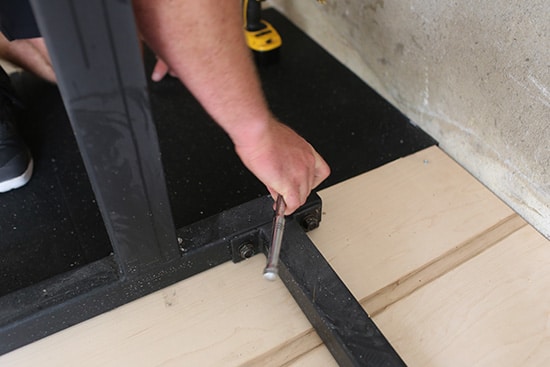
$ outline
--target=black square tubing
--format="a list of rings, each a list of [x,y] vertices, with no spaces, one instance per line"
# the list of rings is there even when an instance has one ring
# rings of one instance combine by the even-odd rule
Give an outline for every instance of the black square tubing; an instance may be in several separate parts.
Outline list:
[[[287,220],[285,231],[280,252],[279,267],[279,276],[335,359],[340,366],[405,366],[405,364],[375,324],[305,233],[302,225],[297,220]],[[270,231],[268,226],[264,231]]]
[[[158,139],[150,108],[148,91],[131,1],[90,0],[86,1],[51,0],[31,0],[37,23],[47,45],[56,73],[59,89],[97,202],[109,236],[120,272],[125,277],[138,277],[156,266],[167,262],[178,255],[178,246],[166,186]]]
[[[305,233],[318,227],[321,221],[322,205],[321,198],[313,192],[304,205],[297,210],[293,215],[286,217],[286,221],[279,258],[278,275],[340,366],[385,366],[389,367],[406,365],[372,320],[309,238]],[[192,255],[194,268],[200,265],[196,261],[203,263],[202,267],[210,267],[224,261],[223,252],[230,252],[233,262],[238,262],[262,252],[267,255],[271,240],[273,221],[273,199],[267,196],[249,202],[193,224],[178,231],[178,235],[181,240],[183,254]],[[257,274],[261,277],[261,268]]]

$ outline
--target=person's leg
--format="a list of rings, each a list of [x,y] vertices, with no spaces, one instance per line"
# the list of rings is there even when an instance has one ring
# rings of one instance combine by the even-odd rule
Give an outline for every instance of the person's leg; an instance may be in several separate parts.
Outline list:
[[[21,187],[27,183],[32,175],[33,167],[33,161],[28,148],[18,134],[14,119],[15,117],[14,110],[17,99],[9,77],[4,70],[0,66],[0,193]]]
[[[28,0],[6,0],[0,2],[0,57],[17,65],[51,82],[55,82],[55,77],[48,54],[35,21],[33,12]],[[17,132],[15,109],[18,100],[10,79],[4,69],[0,66],[0,193],[21,187],[29,181],[33,170],[33,161],[29,150]]]

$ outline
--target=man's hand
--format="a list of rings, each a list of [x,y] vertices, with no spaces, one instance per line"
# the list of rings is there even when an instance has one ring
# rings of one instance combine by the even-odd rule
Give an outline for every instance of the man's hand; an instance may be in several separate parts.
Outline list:
[[[0,33],[0,58],[4,59],[52,83],[56,83],[56,78],[49,55],[44,42],[43,38],[22,39],[11,41],[7,40],[4,35]]]
[[[278,194],[282,195],[287,205],[285,214],[291,214],[300,206],[304,204],[311,190],[320,184],[330,173],[330,168],[320,155],[316,152],[312,146],[287,126],[272,119],[267,128],[257,139],[251,139],[245,143],[235,147],[238,154],[244,164],[264,184],[275,199]]]

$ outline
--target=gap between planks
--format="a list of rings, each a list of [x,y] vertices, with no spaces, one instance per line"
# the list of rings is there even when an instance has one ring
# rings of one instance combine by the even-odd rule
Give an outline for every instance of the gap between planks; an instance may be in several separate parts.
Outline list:
[[[359,302],[372,318],[377,315],[391,305],[400,300],[471,259],[483,252],[528,224],[518,214],[513,213],[478,235],[465,241],[445,253],[383,288],[364,298]]]
[[[305,332],[295,338],[287,340],[286,342],[267,352],[245,363],[240,365],[240,367],[253,367],[257,366],[270,367],[277,367],[286,366],[293,361],[298,359],[305,354],[323,345],[322,341],[314,329],[310,328]]]
[[[513,213],[478,235],[465,241],[459,245],[391,284],[370,295],[359,300],[361,304],[371,317],[375,316],[394,303],[404,298],[426,285],[490,248],[528,224],[518,214]],[[306,354],[321,346],[322,342],[314,329],[310,329],[302,334],[242,365],[244,367],[248,367],[261,365],[266,367],[277,366],[290,366]]]

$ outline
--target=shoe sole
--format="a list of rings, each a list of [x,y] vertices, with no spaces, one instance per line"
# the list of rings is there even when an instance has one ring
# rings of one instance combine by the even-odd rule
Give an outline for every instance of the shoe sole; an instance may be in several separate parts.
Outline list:
[[[19,188],[25,185],[30,179],[32,175],[33,171],[33,160],[31,159],[26,170],[22,175],[0,183],[0,193],[2,193],[15,189]]]

